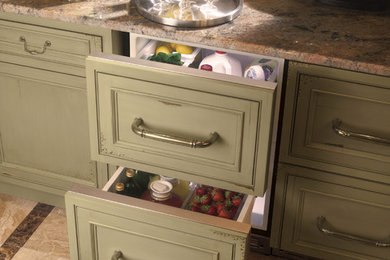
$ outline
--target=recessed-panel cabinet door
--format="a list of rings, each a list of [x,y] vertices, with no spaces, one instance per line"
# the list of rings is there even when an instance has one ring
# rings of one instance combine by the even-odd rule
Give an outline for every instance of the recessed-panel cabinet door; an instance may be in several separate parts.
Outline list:
[[[62,194],[73,184],[77,183],[96,187],[96,163],[90,160],[88,128],[87,102],[84,78],[56,73],[46,72],[31,68],[3,63],[0,63],[0,163],[2,181],[16,183],[40,190]]]

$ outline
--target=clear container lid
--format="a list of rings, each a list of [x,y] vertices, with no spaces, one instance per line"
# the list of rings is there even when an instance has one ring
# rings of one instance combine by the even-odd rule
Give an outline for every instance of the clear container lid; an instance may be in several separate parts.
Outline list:
[[[169,182],[173,185],[177,184],[179,181],[177,178],[174,178],[166,176],[160,175],[160,180],[164,181],[168,181]]]

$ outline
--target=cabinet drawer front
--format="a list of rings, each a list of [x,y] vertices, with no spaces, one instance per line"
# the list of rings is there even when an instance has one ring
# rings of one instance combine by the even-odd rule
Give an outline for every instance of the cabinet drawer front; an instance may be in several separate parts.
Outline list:
[[[11,62],[55,71],[71,73],[76,75],[85,76],[85,57],[90,53],[96,51],[102,51],[101,37],[66,31],[53,29],[37,26],[0,20],[0,51],[2,55],[2,60]]]
[[[288,181],[286,207],[283,226],[282,245],[283,249],[305,254],[323,259],[390,259],[390,226],[388,222],[390,218],[390,196],[368,191],[298,177],[290,176]],[[383,243],[381,247],[376,242]]]
[[[91,141],[96,144],[93,148],[98,160],[198,182],[247,193],[256,192],[256,183],[259,187],[257,192],[263,193],[267,173],[266,168],[261,169],[255,165],[259,151],[261,167],[267,166],[272,113],[272,101],[273,91],[258,91],[258,100],[233,96],[232,93],[214,91],[216,86],[232,90],[227,82],[220,82],[188,75],[184,78],[176,73],[168,75],[166,71],[148,69],[129,63],[111,63],[104,67],[104,60],[95,61],[89,60],[94,74],[88,80],[90,115],[94,120],[91,124],[96,139]],[[132,125],[137,117],[142,119],[142,129],[167,135],[199,140],[206,139],[213,131],[219,135],[208,147],[193,148],[175,143],[167,143],[162,140],[143,138],[132,130]],[[210,85],[208,92],[188,87],[196,84],[203,85]],[[245,91],[244,86],[234,86],[238,90]]]
[[[390,79],[382,77],[377,78],[346,73],[334,79],[327,77],[334,71],[326,68],[313,72],[302,70],[298,66],[298,71],[291,71],[297,78],[297,89],[298,93],[295,118],[292,133],[291,156],[312,160],[316,162],[343,166],[360,170],[376,172],[381,174],[390,175],[390,88]]]
[[[65,195],[71,254],[71,259],[111,259],[115,251],[120,251],[126,259],[176,259],[180,256],[184,255],[190,259],[210,259],[214,260],[245,259],[249,240],[250,225],[186,210],[155,203],[85,187],[76,187]]]

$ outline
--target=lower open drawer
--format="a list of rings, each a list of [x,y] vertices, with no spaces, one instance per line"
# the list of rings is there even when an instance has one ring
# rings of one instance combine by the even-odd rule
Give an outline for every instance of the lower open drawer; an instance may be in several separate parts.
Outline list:
[[[121,175],[123,168],[119,168],[103,190],[87,187],[75,187],[65,194],[67,216],[71,253],[71,259],[182,259],[182,255],[187,259],[211,259],[209,260],[245,259],[249,242],[250,222],[250,215],[254,200],[253,196],[246,196],[237,220],[231,220],[152,202],[110,192],[109,188]]]

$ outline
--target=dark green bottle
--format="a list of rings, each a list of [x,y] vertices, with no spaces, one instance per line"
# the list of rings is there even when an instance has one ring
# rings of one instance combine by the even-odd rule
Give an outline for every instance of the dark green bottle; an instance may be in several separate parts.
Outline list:
[[[119,183],[116,183],[115,187],[115,191],[116,193],[124,195],[125,193],[125,185],[121,182],[117,182]]]
[[[126,195],[133,197],[139,198],[143,192],[143,190],[141,186],[137,181],[135,178],[135,170],[131,169],[126,169],[125,175],[126,174],[124,186],[125,186],[125,191]]]
[[[148,185],[150,181],[151,175],[150,173],[145,172],[137,170],[135,170],[135,175],[134,177],[137,182],[141,187],[143,191],[147,190],[148,189]]]

